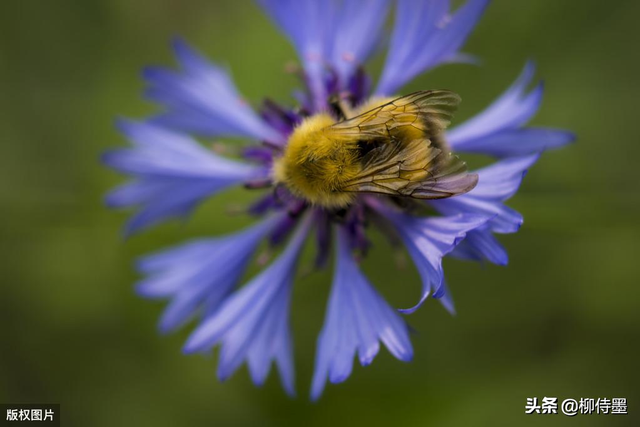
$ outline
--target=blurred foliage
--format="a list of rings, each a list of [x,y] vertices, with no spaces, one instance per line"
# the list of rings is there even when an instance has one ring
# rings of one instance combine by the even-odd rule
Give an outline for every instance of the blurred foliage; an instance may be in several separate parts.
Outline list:
[[[408,365],[394,360],[385,351],[366,369],[357,366],[347,383],[329,386],[319,404],[307,402],[316,338],[321,326],[331,274],[329,270],[304,276],[297,282],[292,312],[299,398],[287,399],[273,373],[264,389],[254,389],[244,368],[225,385],[214,379],[215,358],[185,357],[179,352],[187,331],[165,337],[157,336],[155,324],[163,305],[138,299],[131,288],[137,278],[130,264],[138,255],[200,235],[214,235],[249,224],[250,218],[225,214],[228,204],[245,203],[254,195],[231,190],[201,207],[188,224],[172,223],[126,241],[119,234],[126,215],[105,210],[100,199],[123,178],[100,166],[97,159],[104,149],[125,144],[112,125],[115,116],[142,117],[155,108],[141,99],[140,68],[149,63],[172,64],[168,40],[176,33],[231,69],[241,91],[257,105],[265,95],[287,103],[297,80],[283,71],[295,52],[251,1],[151,0],[6,0],[0,3],[0,124],[3,146],[0,164],[2,290],[0,372],[0,402],[60,402],[65,426],[344,425],[464,426],[471,425],[638,425],[640,320],[639,310],[640,194],[635,172],[640,152],[635,131],[638,91],[637,22],[640,3],[632,0],[607,3],[597,0],[495,0],[464,49],[480,56],[483,66],[448,65],[422,76],[405,89],[451,88],[465,99],[457,122],[480,110],[514,80],[527,58],[534,58],[547,85],[543,107],[533,124],[570,128],[578,134],[579,141],[565,150],[545,154],[510,204],[526,216],[521,232],[501,238],[511,254],[506,269],[447,260],[445,269],[460,314],[451,318],[434,300],[409,318],[414,329],[415,360]],[[534,396],[583,397],[628,397],[630,416],[524,416],[525,398]],[[395,306],[410,306],[418,296],[418,276],[410,267],[399,273],[380,238],[363,268]],[[370,66],[374,73],[380,70],[382,54]]]

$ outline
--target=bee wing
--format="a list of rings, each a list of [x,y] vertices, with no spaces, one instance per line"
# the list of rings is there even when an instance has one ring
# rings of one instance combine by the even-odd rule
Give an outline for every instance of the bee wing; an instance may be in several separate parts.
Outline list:
[[[442,136],[460,102],[460,97],[453,92],[445,90],[416,92],[382,105],[351,119],[336,123],[326,129],[336,138],[365,141],[383,141],[363,156],[361,172],[354,178],[346,182],[340,191],[349,192],[368,192],[425,199],[433,199],[444,198],[468,192],[477,184],[477,175],[467,173],[467,165],[456,156],[448,152]]]
[[[432,141],[436,140],[449,123],[460,102],[460,97],[456,93],[445,90],[433,90],[416,92],[382,105],[353,118],[337,123],[325,129],[335,138],[357,138],[361,140],[368,140],[384,138],[397,138],[405,131],[419,131],[418,135],[426,137]]]
[[[409,197],[420,199],[439,199],[465,193],[474,188],[478,180],[477,174],[468,174],[466,164],[451,153],[447,153],[432,145],[431,141],[423,138],[405,142],[394,140],[378,146],[370,151],[363,157],[361,173],[347,182],[340,190],[346,192],[366,192]]]

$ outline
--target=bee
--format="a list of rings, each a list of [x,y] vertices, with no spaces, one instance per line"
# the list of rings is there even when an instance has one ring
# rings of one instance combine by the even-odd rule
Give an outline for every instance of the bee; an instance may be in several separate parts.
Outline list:
[[[322,207],[340,209],[348,207],[360,193],[371,193],[418,199],[441,199],[468,192],[477,185],[478,175],[467,172],[466,164],[449,151],[443,134],[460,102],[460,97],[451,91],[435,90],[417,92],[395,99],[373,99],[353,111],[343,107],[342,114],[352,117],[338,120],[328,112],[319,113],[303,120],[294,130],[282,155],[274,163],[275,184],[283,184],[295,195]]]

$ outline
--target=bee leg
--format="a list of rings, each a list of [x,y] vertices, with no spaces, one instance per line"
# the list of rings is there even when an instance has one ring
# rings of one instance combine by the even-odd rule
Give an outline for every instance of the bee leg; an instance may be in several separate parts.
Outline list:
[[[248,189],[260,189],[270,187],[274,184],[270,178],[262,178],[264,179],[259,179],[248,181],[244,183],[244,187]]]
[[[341,209],[328,210],[328,215],[331,219],[333,221],[339,223],[345,223],[348,212],[348,208],[339,208]]]
[[[338,121],[342,121],[347,119],[347,115],[348,107],[344,104],[344,98],[337,94],[331,96],[328,101],[329,106],[333,114]]]
[[[429,215],[434,213],[432,209],[430,209],[429,205],[421,201],[408,197],[390,197],[391,202],[405,211],[410,213],[414,215]]]

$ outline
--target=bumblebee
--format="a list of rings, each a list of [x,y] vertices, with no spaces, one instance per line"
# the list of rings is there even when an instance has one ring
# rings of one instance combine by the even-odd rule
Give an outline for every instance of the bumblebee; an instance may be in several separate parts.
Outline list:
[[[460,97],[450,90],[418,91],[396,99],[373,99],[353,111],[342,107],[343,120],[338,120],[328,112],[319,113],[303,120],[293,131],[282,156],[274,161],[274,175],[276,183],[285,185],[293,194],[319,206],[338,209],[348,207],[360,193],[372,193],[419,199],[441,199],[468,192],[477,185],[478,175],[467,172],[466,164],[449,151],[443,134],[460,102]]]

